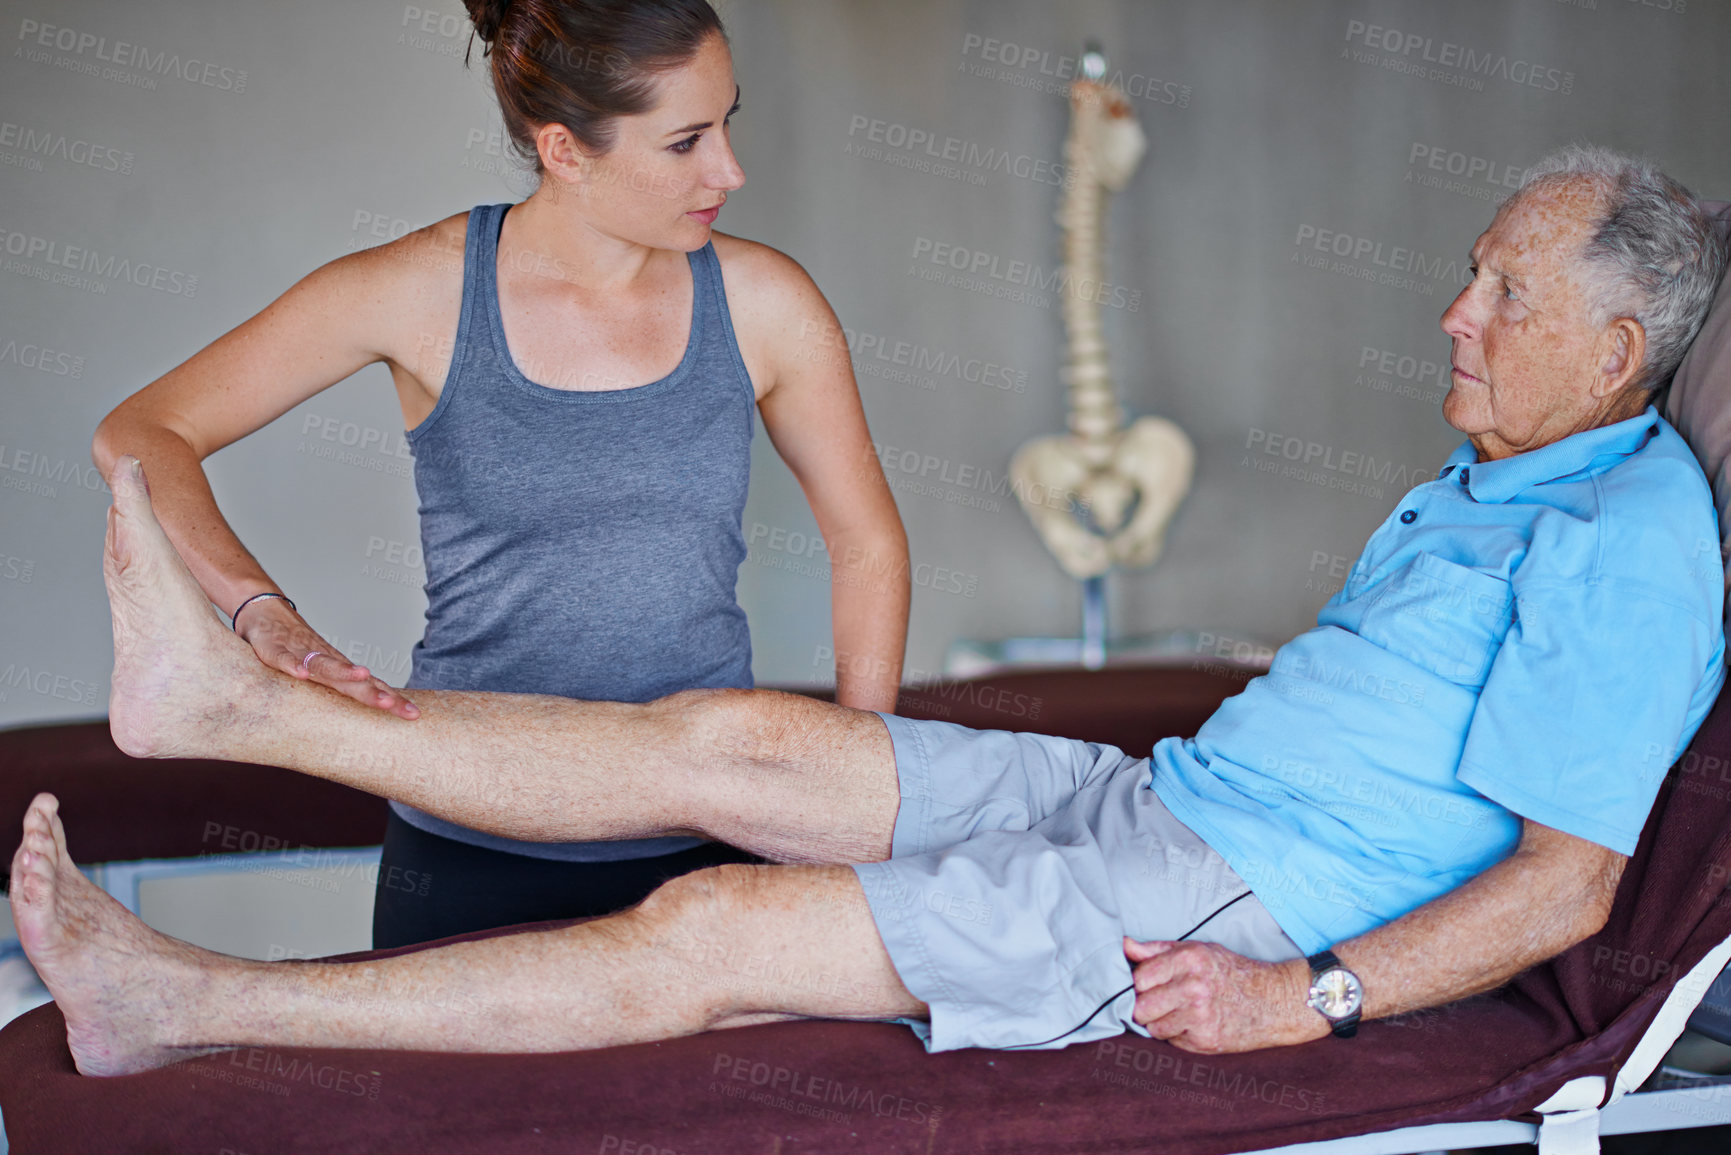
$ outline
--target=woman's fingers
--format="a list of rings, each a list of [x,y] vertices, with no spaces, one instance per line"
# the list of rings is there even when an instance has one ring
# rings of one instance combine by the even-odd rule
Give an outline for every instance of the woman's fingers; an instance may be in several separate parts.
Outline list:
[[[380,708],[384,709],[406,719],[413,719],[419,715],[419,710],[402,692],[379,679],[369,675],[366,681],[366,690],[370,697],[360,699]]]
[[[338,649],[314,632],[298,615],[275,598],[264,603],[266,609],[246,625],[246,639],[264,664],[294,677],[324,685],[364,705],[384,710],[410,720],[419,716],[419,710],[403,694],[372,675],[368,668],[350,662]]]
[[[355,665],[339,654],[316,649],[309,651],[310,661],[305,664],[306,676],[366,705],[388,711],[406,719],[418,717],[419,711],[401,692],[371,674],[366,667]]]
[[[300,669],[315,680],[325,684],[332,684],[338,681],[366,681],[371,679],[370,671],[343,658],[339,653],[314,645],[305,651],[297,663]]]
[[[386,709],[400,717],[410,720],[417,718],[420,714],[418,707],[398,690],[375,678],[371,680],[381,693],[380,707]]]
[[[390,710],[398,704],[400,695],[360,667],[356,667],[338,655],[318,654],[304,667],[296,660],[298,676],[328,687],[366,706]],[[351,676],[350,672],[357,669],[361,670],[359,677]]]

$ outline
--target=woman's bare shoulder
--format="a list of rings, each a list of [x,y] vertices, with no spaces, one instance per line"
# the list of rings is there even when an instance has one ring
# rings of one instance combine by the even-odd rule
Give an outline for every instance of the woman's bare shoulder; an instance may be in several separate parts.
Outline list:
[[[730,277],[738,281],[742,290],[786,291],[799,289],[812,284],[809,274],[791,257],[767,244],[719,232],[711,232],[712,240],[725,277]]]
[[[349,276],[375,281],[379,288],[414,294],[444,290],[454,282],[460,285],[463,273],[468,213],[463,211],[382,244],[353,253],[340,262],[349,265]]]
[[[826,350],[818,355],[827,359],[840,329],[835,313],[807,271],[791,257],[766,244],[715,232],[712,239],[721,265],[728,307],[744,358],[761,402],[778,381],[797,370],[808,374],[813,349]]]
[[[808,272],[793,258],[766,244],[717,232],[711,235],[722,270],[730,311],[750,317],[827,317],[831,315],[827,301]]]

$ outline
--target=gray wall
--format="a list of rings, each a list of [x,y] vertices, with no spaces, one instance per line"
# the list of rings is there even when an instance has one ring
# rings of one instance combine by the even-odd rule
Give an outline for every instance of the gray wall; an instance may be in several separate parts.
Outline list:
[[[1044,552],[1009,493],[943,481],[967,468],[999,477],[1018,443],[1061,427],[1060,324],[1053,292],[1003,299],[1009,262],[1057,265],[1056,187],[1047,180],[1067,122],[1060,72],[1086,36],[1102,40],[1150,135],[1150,156],[1112,208],[1109,277],[1124,293],[1106,318],[1121,392],[1131,410],[1175,418],[1198,443],[1198,477],[1157,568],[1112,578],[1113,628],[1122,635],[1180,626],[1282,638],[1305,628],[1330,590],[1328,558],[1350,557],[1402,493],[1459,441],[1438,415],[1441,378],[1419,379],[1418,363],[1446,364],[1448,346],[1436,323],[1504,179],[1557,143],[1584,138],[1651,154],[1698,193],[1731,195],[1722,61],[1731,42],[1731,5],[1715,0],[1240,0],[734,0],[726,5],[745,102],[733,135],[749,184],[731,199],[721,227],[782,248],[810,270],[860,344],[855,360],[875,439],[886,451],[916,560],[959,573],[915,588],[909,672],[935,670],[951,640],[1074,631],[1078,591]],[[111,651],[99,567],[105,495],[87,463],[91,429],[115,403],[249,316],[322,261],[477,203],[519,199],[525,186],[498,154],[497,120],[483,69],[464,70],[459,2],[0,0],[0,602],[0,724],[103,713]],[[398,681],[421,616],[414,493],[388,374],[375,365],[208,462],[219,499],[239,533],[326,636]],[[827,676],[828,592],[820,562],[786,546],[815,527],[791,476],[760,437],[746,525],[757,541],[740,577],[762,682],[805,682]],[[1020,394],[941,371],[904,376],[885,356],[901,342],[922,355],[989,361],[1027,384]],[[951,172],[910,167],[926,153],[891,146],[918,132],[961,151]],[[932,281],[940,245],[984,264],[969,282]],[[1312,442],[1325,464],[1296,477],[1261,468]],[[1326,466],[1348,452],[1374,457],[1372,474]]]

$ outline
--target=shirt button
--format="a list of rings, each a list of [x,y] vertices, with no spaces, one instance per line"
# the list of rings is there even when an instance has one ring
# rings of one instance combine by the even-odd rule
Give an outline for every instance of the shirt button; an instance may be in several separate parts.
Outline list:
[[[1417,515],[1416,511],[1408,510],[1402,513],[1400,517],[1401,522],[1405,524],[1410,524],[1416,520]]]
[[[1464,486],[1469,482],[1470,472],[1469,468],[1463,468],[1461,471],[1460,478]]]

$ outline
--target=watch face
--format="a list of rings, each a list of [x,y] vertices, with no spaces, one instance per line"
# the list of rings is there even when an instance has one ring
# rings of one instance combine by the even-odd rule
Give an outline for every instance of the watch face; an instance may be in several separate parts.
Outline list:
[[[1360,982],[1352,972],[1340,967],[1334,967],[1316,976],[1310,991],[1309,1004],[1330,1020],[1338,1020],[1346,1017],[1359,1009],[1362,1003],[1362,988]]]

